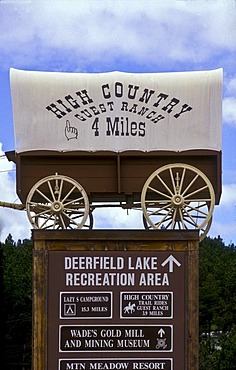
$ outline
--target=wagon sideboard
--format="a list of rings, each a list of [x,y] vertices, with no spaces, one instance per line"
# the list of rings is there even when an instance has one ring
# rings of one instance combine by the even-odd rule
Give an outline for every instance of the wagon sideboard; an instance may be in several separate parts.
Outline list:
[[[149,176],[156,170],[164,165],[174,163],[183,163],[191,165],[197,168],[201,171],[208,177],[212,184],[215,192],[216,200],[216,204],[219,204],[221,192],[221,152],[217,151],[201,150],[197,151],[171,152],[154,151],[146,153],[137,151],[129,151],[120,153],[108,152],[97,152],[93,153],[85,152],[66,152],[64,153],[44,151],[36,152],[29,152],[17,154],[13,151],[6,153],[9,160],[16,163],[17,181],[17,194],[24,204],[30,190],[36,182],[45,177],[56,173],[71,177],[83,186],[89,197],[91,202],[114,201],[128,201],[128,199],[135,201],[139,201],[143,185]]]

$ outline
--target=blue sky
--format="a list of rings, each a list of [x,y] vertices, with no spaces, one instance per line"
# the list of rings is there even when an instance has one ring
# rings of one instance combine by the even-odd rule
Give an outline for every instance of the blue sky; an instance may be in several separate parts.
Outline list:
[[[209,235],[213,237],[221,236],[226,243],[236,242],[236,56],[236,0],[165,0],[123,1],[69,0],[65,1],[17,0],[0,0],[0,7],[0,201],[17,202],[15,190],[14,166],[5,159],[4,152],[15,149],[9,78],[9,67],[28,70],[75,72],[105,72],[117,70],[128,72],[165,72],[207,70],[220,68],[224,69],[223,94],[223,191],[220,205],[215,207],[213,222]],[[0,237],[3,241],[11,231],[14,239],[30,237],[30,226],[25,212],[0,208]],[[140,227],[139,216],[131,212],[128,217],[123,211],[104,210],[99,212],[96,218],[96,227]]]

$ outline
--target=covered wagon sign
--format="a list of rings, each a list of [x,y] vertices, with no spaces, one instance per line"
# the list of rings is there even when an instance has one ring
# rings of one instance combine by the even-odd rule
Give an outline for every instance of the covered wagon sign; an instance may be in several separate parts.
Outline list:
[[[221,107],[222,69],[210,71],[136,74],[117,72],[95,74],[85,73],[67,73],[26,71],[11,69],[11,86],[16,143],[16,153],[35,150],[74,151],[94,151],[107,150],[117,152],[129,150],[151,151],[156,150],[164,150],[179,151],[197,149],[221,150]]]

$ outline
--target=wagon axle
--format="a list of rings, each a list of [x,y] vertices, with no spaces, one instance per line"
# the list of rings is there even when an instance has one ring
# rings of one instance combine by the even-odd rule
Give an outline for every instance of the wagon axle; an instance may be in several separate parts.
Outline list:
[[[26,206],[23,204],[19,204],[7,202],[0,201],[0,206],[2,207],[9,208],[17,210],[25,210]]]

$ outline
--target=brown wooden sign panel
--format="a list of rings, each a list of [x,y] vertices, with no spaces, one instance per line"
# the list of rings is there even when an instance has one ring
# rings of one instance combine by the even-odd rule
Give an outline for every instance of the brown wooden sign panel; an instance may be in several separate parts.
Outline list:
[[[34,267],[34,370],[70,370],[91,370],[134,369],[198,370],[198,237],[196,232],[152,232],[127,230],[123,231],[99,231],[34,232]]]

